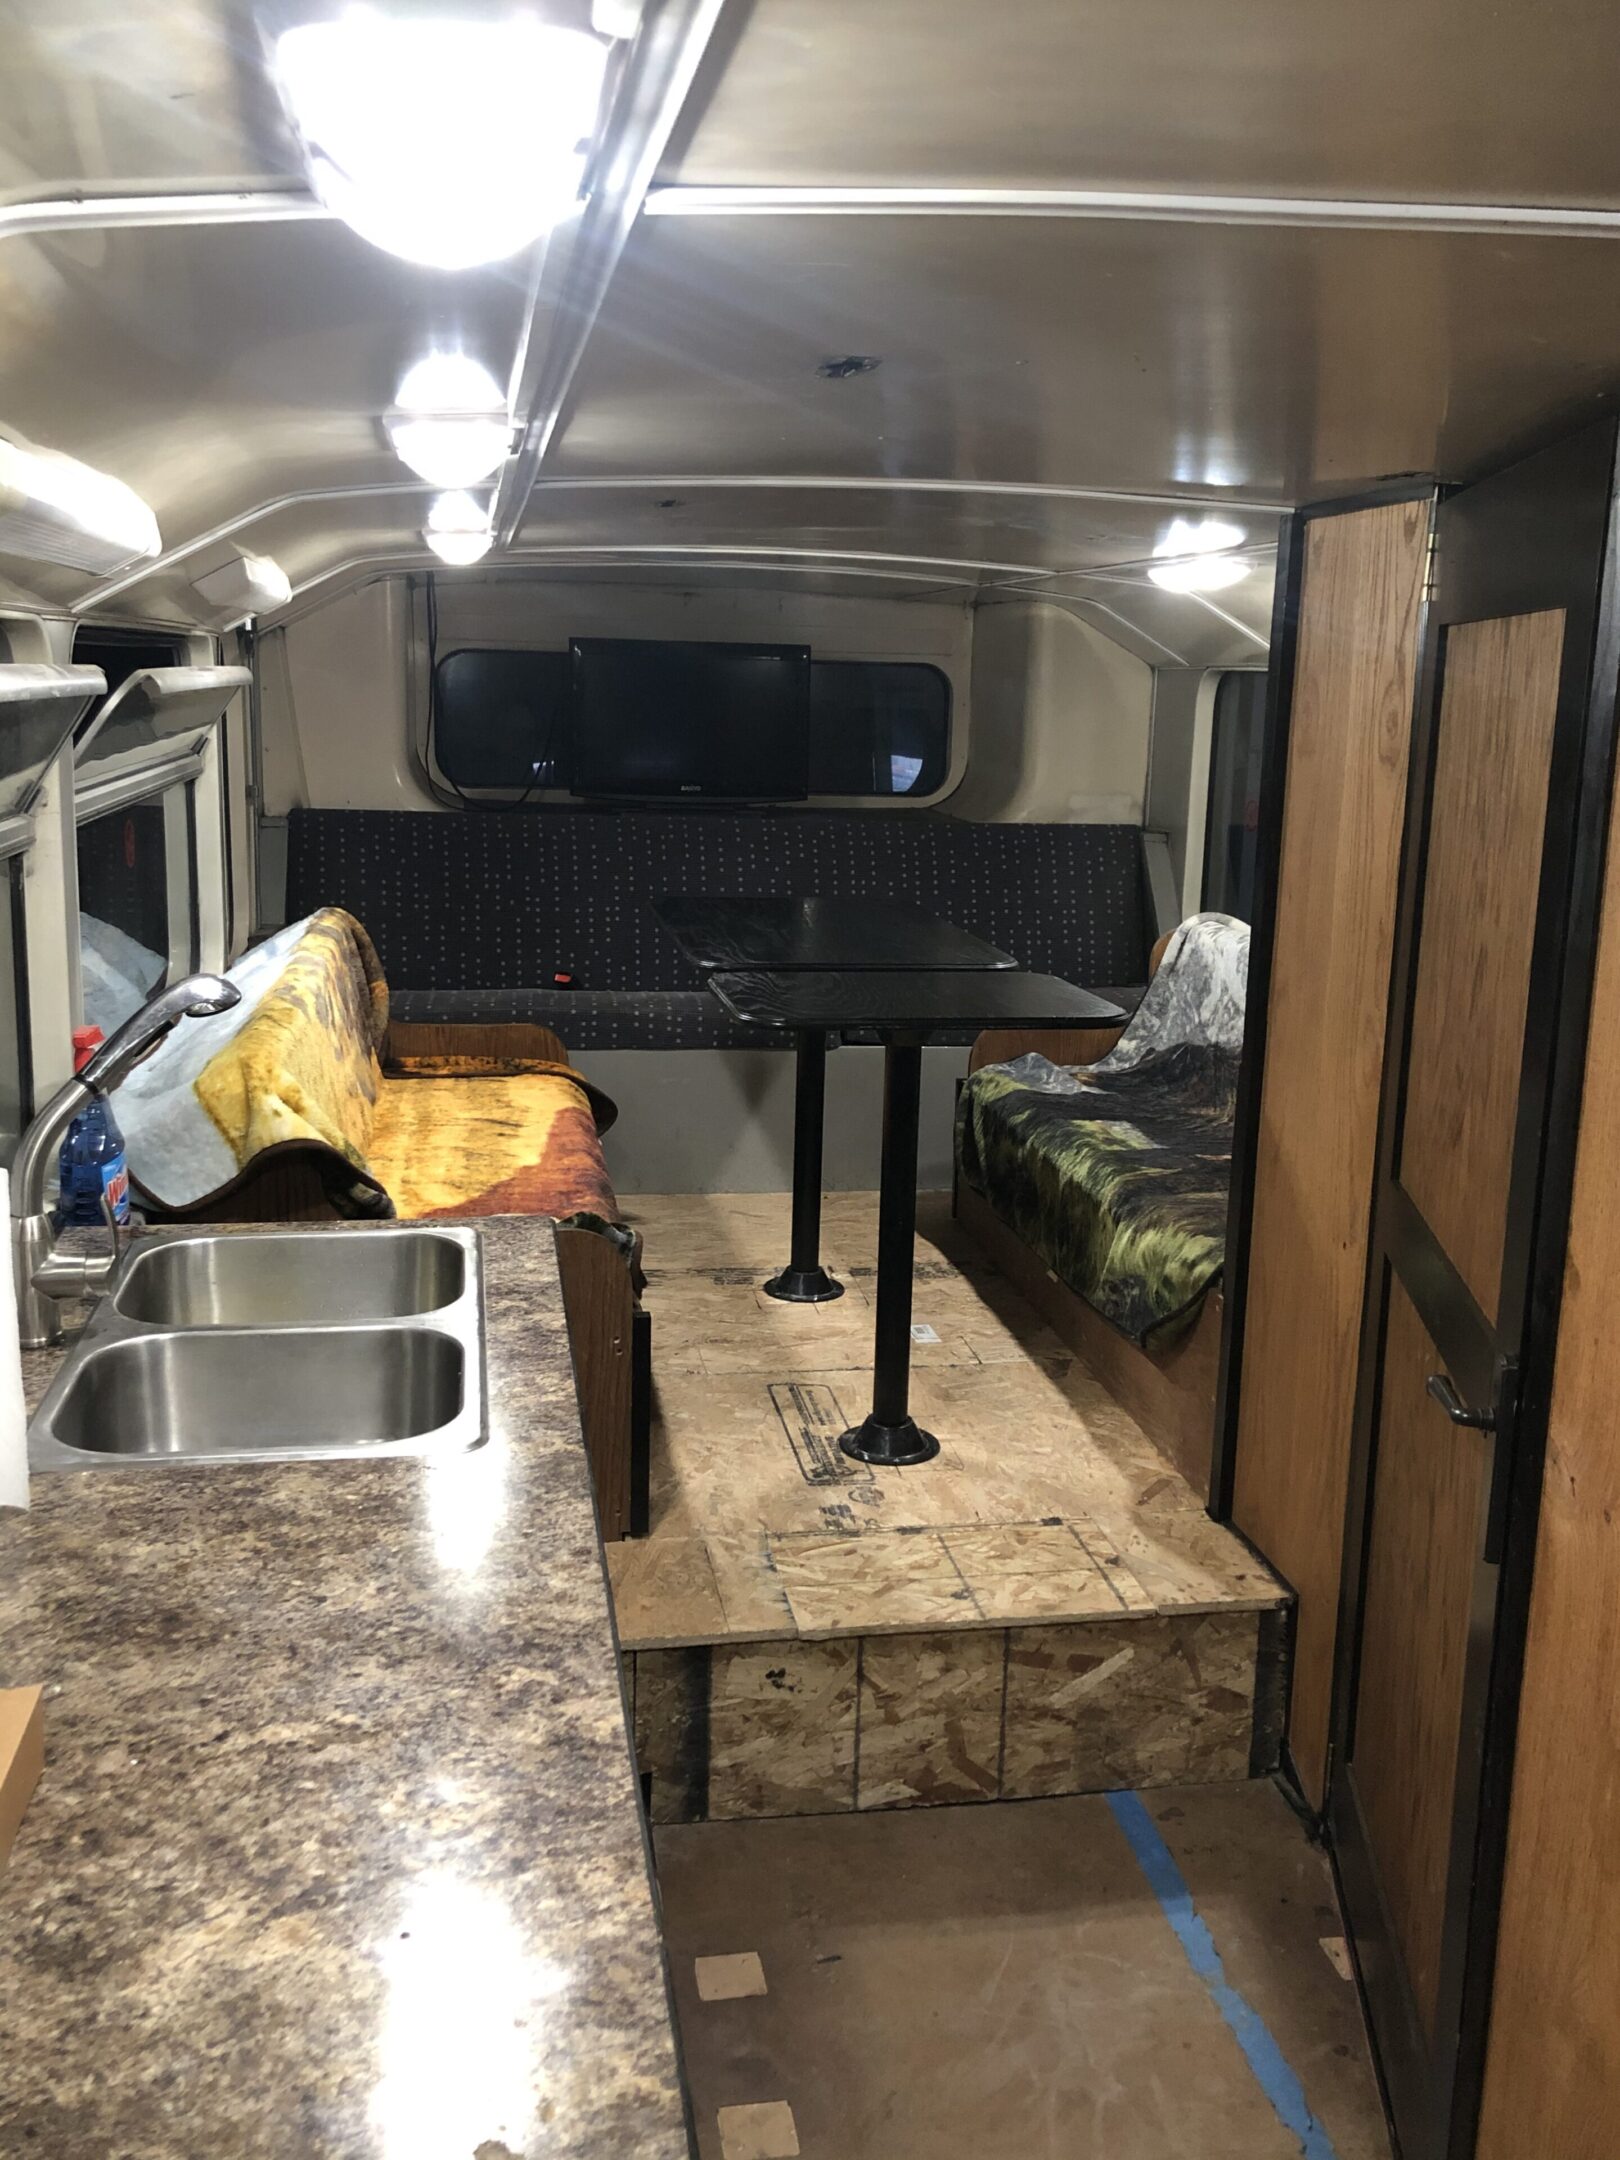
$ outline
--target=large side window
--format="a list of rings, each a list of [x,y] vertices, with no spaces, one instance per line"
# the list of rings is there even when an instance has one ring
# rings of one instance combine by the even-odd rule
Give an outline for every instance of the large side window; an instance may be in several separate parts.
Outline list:
[[[1267,678],[1263,671],[1227,671],[1217,684],[1213,713],[1203,885],[1203,907],[1232,915],[1245,922],[1252,921],[1257,861],[1260,784]]]
[[[189,786],[182,785],[86,819],[78,825],[77,842],[82,983],[86,1021],[109,1033],[168,980],[190,969],[195,949],[194,910],[191,888],[191,810]]]
[[[83,1019],[109,1034],[161,987],[197,966],[199,958],[197,789],[209,770],[194,754],[180,753],[147,713],[119,708],[90,736],[77,770],[77,872]],[[75,638],[74,658],[103,668],[111,694],[138,669],[173,666],[183,658],[178,642],[147,634],[87,629]],[[81,728],[82,739],[96,715],[92,711]],[[208,784],[218,789],[217,768]]]
[[[437,667],[434,685],[433,746],[439,770],[457,791],[566,789],[571,779],[567,717],[569,660],[566,652],[464,650],[448,655]]]
[[[522,797],[571,786],[568,655],[562,652],[461,650],[439,659],[432,678],[431,761],[456,793]],[[896,662],[812,661],[809,793],[869,800],[932,795],[945,785],[950,755],[950,685],[945,675],[932,665]]]

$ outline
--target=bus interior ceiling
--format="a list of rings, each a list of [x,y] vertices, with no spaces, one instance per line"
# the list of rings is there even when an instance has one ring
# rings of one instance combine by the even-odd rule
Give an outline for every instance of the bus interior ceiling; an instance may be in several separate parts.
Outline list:
[[[1619,1678],[1581,1603],[1615,1589],[1604,1507],[1619,1446],[1588,1299],[1605,1257],[1614,945],[1605,839],[1613,744],[1620,42],[1595,0],[1525,9],[1047,0],[392,0],[346,12],[322,0],[0,1],[0,941],[0,1155],[73,1074],[75,1029],[116,1026],[181,976],[230,970],[278,1012],[275,1057],[206,1101],[195,1167],[151,1101],[172,1037],[127,1092],[135,1190],[155,1224],[482,1218],[494,1395],[512,1401],[518,1251],[547,1281],[611,1584],[599,1635],[638,1900],[651,1830],[685,2092],[658,1983],[645,2121],[601,2130],[569,2081],[567,2149],[728,2160],[998,2160],[1106,2146],[1122,2160],[1610,2160],[1620,2087],[1620,1953],[1581,1922],[1568,1972],[1544,1916],[1620,1836],[1612,1719],[1584,1761],[1571,1736]],[[587,45],[602,88],[547,226],[485,253],[360,215],[298,100],[285,36],[307,23],[463,33],[516,22]],[[753,696],[797,715],[780,785],[657,767],[657,743],[607,749],[611,647],[646,701]],[[729,965],[677,906],[800,896],[873,911],[867,936],[968,936],[973,958]],[[46,2160],[139,2149],[117,2080],[61,2108],[34,2076],[0,2111]],[[17,1848],[15,2003],[43,1982],[51,1876],[70,1835],[46,1782]],[[270,2153],[199,2085],[197,2135],[163,2160]],[[45,1566],[13,1570],[28,1655],[54,1655]],[[464,484],[406,454],[412,428],[490,447]],[[55,1774],[67,1793],[121,1680],[67,1731]],[[489,83],[489,141],[520,165],[529,116]],[[316,2153],[398,2160],[337,2110]],[[285,2020],[292,1975],[271,1944],[254,2017]],[[1070,1121],[1099,1153],[1078,1230]],[[77,1975],[48,2004],[116,2012]],[[558,1219],[554,1265],[512,1218]]]

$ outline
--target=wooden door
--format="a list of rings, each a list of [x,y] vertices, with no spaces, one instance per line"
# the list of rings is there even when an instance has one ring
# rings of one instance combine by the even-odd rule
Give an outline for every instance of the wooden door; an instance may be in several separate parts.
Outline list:
[[[1614,665],[1605,606],[1616,431],[1608,423],[1446,499],[1437,514],[1435,583],[1426,635],[1427,684],[1413,750],[1392,1020],[1385,1077],[1346,1544],[1329,1816],[1403,2160],[1458,2160],[1471,2146],[1501,1860],[1502,1808],[1495,1765],[1512,1732],[1524,1630],[1502,1561],[1532,1531],[1536,1487],[1523,1468],[1545,1434],[1544,1401],[1526,1386],[1531,1361],[1549,1365],[1568,1211],[1569,1150],[1549,1145],[1550,1121],[1573,1122],[1561,1092],[1580,1085],[1568,1024],[1589,1002],[1594,811],[1606,805]]]
[[[1235,1458],[1230,1517],[1287,1581],[1296,1598],[1287,1746],[1293,1772],[1313,1808],[1324,1804],[1346,1491],[1356,1393],[1358,1328],[1363,1296],[1422,614],[1434,506],[1432,491],[1369,506],[1322,505],[1296,520],[1285,549],[1274,655],[1271,755],[1287,754],[1281,796],[1262,811],[1278,842],[1274,900],[1255,922],[1246,1041],[1228,1252],[1228,1348],[1221,1417]],[[1239,1160],[1253,1160],[1252,1196],[1246,1200]]]

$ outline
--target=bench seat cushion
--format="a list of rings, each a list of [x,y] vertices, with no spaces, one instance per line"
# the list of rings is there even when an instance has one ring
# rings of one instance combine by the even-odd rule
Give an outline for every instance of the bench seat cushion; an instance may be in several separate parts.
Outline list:
[[[541,1214],[576,1227],[595,1229],[632,1251],[633,1235],[621,1222],[588,1092],[578,1076],[562,1066],[489,1076],[385,1077],[376,1104],[367,1151],[369,1168],[389,1194],[400,1219],[452,1219],[504,1214]]]
[[[391,994],[391,1012],[400,1021],[433,1023],[530,1022],[552,1028],[574,1052],[616,1049],[790,1048],[790,1039],[772,1030],[745,1027],[731,1020],[708,990],[664,991],[568,990],[520,987],[499,989],[398,990]]]
[[[1062,1282],[1138,1344],[1175,1339],[1223,1268],[1236,1060],[1189,1047],[1168,1053],[1153,1071],[1094,1081],[1087,1070],[1055,1067],[1037,1053],[974,1073],[964,1087],[959,1114],[958,1157],[962,1176]]]
[[[1168,1344],[1184,1331],[1223,1269],[1236,1085],[1241,1052],[1248,952],[1248,929],[1225,916],[1204,915],[1179,927],[1137,1012],[1108,1056],[1089,1067],[1060,1068],[1038,1053],[980,1069],[963,1085],[956,1148],[960,1175],[1063,1283],[1138,1344]]]

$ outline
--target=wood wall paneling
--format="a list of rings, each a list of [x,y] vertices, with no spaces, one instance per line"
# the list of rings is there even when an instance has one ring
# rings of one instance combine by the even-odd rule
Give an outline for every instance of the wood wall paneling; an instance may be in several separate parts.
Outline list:
[[[1564,626],[1563,610],[1454,625],[1446,639],[1416,989],[1412,1017],[1400,1179],[1489,1320],[1496,1320]]]
[[[1607,2160],[1620,2146],[1620,1703],[1620,1366],[1616,1350],[1615,1287],[1620,1264],[1620,852],[1611,833],[1534,1573],[1478,2160]]]
[[[1299,1602],[1290,1717],[1290,1754],[1309,1798],[1320,1805],[1325,1775],[1343,1523],[1411,725],[1431,510],[1427,499],[1315,518],[1306,531],[1252,1222],[1234,1492],[1233,1519],[1295,1589]]]

